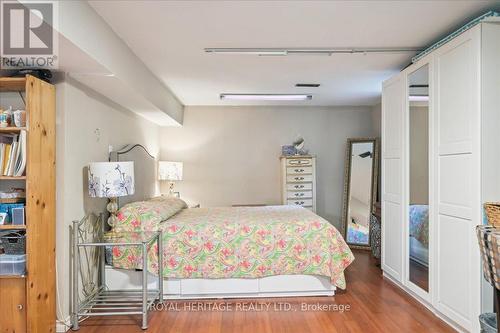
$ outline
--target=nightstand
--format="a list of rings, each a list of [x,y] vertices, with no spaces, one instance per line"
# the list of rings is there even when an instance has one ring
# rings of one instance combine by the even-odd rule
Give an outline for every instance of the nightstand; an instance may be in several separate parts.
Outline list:
[[[72,327],[73,332],[80,329],[79,322],[80,318],[95,316],[134,315],[142,315],[142,329],[148,329],[148,314],[151,304],[157,301],[163,303],[163,271],[158,264],[158,289],[150,289],[148,286],[147,274],[148,250],[157,244],[158,262],[163,262],[163,255],[161,237],[161,232],[139,232],[117,233],[118,237],[110,239],[99,237],[93,241],[89,242],[79,242],[79,221],[75,221],[73,224],[73,269],[74,274],[72,283],[73,297],[73,312],[71,318]],[[78,286],[79,280],[79,253],[84,248],[93,247],[102,248],[102,256],[104,256],[104,248],[109,246],[136,247],[141,249],[142,260],[143,264],[142,275],[142,288],[137,290],[110,290],[103,284],[99,286],[97,292],[85,297],[81,302],[79,299],[79,290]],[[102,257],[99,265],[100,275],[104,282],[104,258]]]

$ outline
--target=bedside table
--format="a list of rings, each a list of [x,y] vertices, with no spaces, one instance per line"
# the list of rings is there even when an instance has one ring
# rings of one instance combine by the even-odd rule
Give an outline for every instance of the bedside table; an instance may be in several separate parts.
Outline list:
[[[87,242],[79,242],[78,233],[80,229],[78,225],[79,221],[73,222],[73,253],[78,254],[73,257],[73,272],[75,272],[71,285],[73,292],[72,304],[73,308],[71,318],[72,330],[76,331],[80,329],[79,319],[83,317],[98,316],[131,315],[142,315],[142,329],[148,329],[148,312],[150,312],[150,305],[157,301],[163,303],[163,271],[160,264],[158,270],[158,289],[149,289],[147,275],[148,250],[157,244],[158,262],[163,262],[163,255],[161,238],[162,232],[139,232],[117,233],[118,237],[110,239],[106,239],[102,237],[96,237],[95,241]],[[142,288],[137,290],[110,290],[103,284],[98,286],[98,291],[80,301],[78,293],[79,273],[79,251],[84,248],[89,247],[103,248],[102,253],[104,257],[104,248],[108,246],[137,247],[143,251],[141,251],[143,265],[142,274]],[[100,271],[100,276],[104,277],[104,258],[102,257],[99,267]]]

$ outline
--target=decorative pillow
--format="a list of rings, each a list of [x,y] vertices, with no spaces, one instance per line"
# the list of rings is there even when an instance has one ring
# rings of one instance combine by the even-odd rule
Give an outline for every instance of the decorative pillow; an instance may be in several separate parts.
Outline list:
[[[117,231],[157,231],[161,222],[163,222],[183,209],[187,207],[186,203],[182,200],[178,198],[169,196],[162,196],[153,198],[147,201],[142,201],[130,203],[120,209],[117,214],[118,222],[114,229]]]

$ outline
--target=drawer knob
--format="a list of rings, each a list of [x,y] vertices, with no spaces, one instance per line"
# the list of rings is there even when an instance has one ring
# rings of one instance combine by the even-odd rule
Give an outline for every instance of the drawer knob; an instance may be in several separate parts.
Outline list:
[[[295,204],[300,205],[304,204],[304,201],[295,201]]]
[[[302,180],[305,178],[303,177],[296,177],[293,179],[298,180]]]
[[[18,304],[17,307],[18,310],[22,310],[23,309],[23,305],[22,304]]]
[[[300,189],[300,188],[304,188],[304,185],[295,185],[295,188]]]
[[[294,169],[295,172],[304,172],[304,169]]]
[[[304,193],[295,193],[295,196],[304,196]]]

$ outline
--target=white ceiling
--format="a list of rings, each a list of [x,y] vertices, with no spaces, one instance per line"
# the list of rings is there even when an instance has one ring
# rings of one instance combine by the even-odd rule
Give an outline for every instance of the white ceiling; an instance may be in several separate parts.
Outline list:
[[[317,47],[419,47],[426,46],[466,21],[500,5],[499,1],[131,1],[101,1],[89,1],[91,5],[144,62],[177,96],[185,105],[211,105],[262,104],[261,103],[219,101],[219,93],[314,93],[313,101],[287,103],[297,105],[370,105],[379,101],[382,82],[408,64],[413,54],[325,55],[312,55],[263,57],[247,55],[205,54],[202,49],[209,47],[263,47],[282,48]],[[321,83],[321,88],[295,88],[294,84],[299,83]],[[283,102],[267,102],[264,104],[287,104]]]

